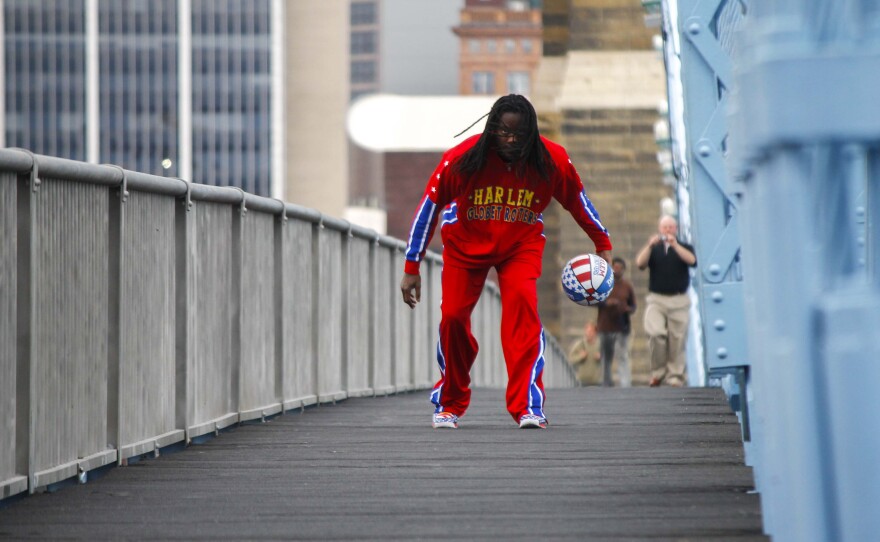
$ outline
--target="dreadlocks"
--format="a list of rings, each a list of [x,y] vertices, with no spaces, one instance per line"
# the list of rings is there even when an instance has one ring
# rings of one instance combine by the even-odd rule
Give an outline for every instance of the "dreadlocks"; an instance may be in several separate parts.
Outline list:
[[[468,177],[478,172],[485,166],[488,154],[494,145],[495,133],[504,127],[500,119],[504,113],[516,113],[521,116],[520,131],[518,138],[519,156],[517,174],[523,177],[527,169],[532,169],[538,173],[542,179],[548,179],[554,164],[549,158],[548,152],[539,136],[536,112],[531,103],[521,95],[511,94],[500,98],[492,105],[484,131],[475,145],[464,154],[457,163],[458,171]]]

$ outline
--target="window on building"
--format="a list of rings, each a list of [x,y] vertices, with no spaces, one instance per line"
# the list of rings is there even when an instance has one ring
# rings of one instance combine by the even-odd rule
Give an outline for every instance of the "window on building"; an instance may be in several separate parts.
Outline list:
[[[506,39],[505,42],[505,49],[506,53],[511,54],[515,53],[516,45],[515,40],[511,39]]]
[[[507,77],[507,89],[509,93],[516,94],[528,95],[530,91],[529,72],[508,72]]]
[[[373,24],[376,22],[376,5],[372,2],[352,2],[350,12],[351,26]]]
[[[351,83],[363,83],[374,82],[376,79],[376,63],[372,61],[355,61],[351,63]]]
[[[475,54],[480,52],[481,48],[481,44],[480,40],[474,39],[470,39],[468,42],[469,52]]]
[[[520,44],[521,48],[524,53],[531,53],[533,49],[533,45],[532,40],[528,39],[523,39]]]
[[[376,33],[371,31],[363,32],[351,32],[351,42],[350,46],[352,55],[363,54],[372,54],[376,52]]]
[[[495,90],[494,72],[477,71],[472,73],[472,90],[473,94],[494,94]]]
[[[497,51],[497,41],[493,39],[489,39],[486,43],[487,48],[487,52],[492,53],[496,53]]]

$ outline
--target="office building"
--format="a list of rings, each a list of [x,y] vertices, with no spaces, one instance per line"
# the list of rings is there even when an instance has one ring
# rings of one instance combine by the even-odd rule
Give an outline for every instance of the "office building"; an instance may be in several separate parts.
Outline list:
[[[269,196],[283,193],[277,156],[273,164],[273,130],[282,109],[278,99],[277,68],[273,69],[273,35],[283,30],[274,24],[280,3],[272,0],[2,0],[4,70],[3,145],[76,160],[116,164],[129,169],[223,186],[238,186],[251,193]]]
[[[378,92],[380,88],[380,12],[381,4],[379,0],[351,0],[350,11],[350,52],[351,56],[350,65],[351,98],[354,99],[365,94]]]

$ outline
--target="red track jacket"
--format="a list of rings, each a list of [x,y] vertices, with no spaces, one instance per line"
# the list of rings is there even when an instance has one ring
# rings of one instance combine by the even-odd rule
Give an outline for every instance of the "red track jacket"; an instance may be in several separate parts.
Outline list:
[[[533,171],[524,178],[516,178],[516,167],[510,167],[494,152],[490,152],[485,167],[469,185],[452,167],[456,160],[475,145],[480,136],[476,134],[446,152],[431,177],[413,219],[406,252],[405,273],[418,274],[421,261],[434,232],[439,215],[444,247],[444,260],[466,267],[490,267],[502,262],[522,248],[544,243],[542,214],[553,196],[566,208],[594,243],[597,251],[612,250],[610,238],[589,198],[585,194],[583,185],[563,146],[541,137],[555,165],[548,182]]]

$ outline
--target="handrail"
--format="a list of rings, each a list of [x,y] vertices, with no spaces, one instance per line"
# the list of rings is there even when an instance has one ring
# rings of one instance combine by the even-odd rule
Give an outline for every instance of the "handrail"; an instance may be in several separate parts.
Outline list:
[[[85,482],[89,471],[216,433],[231,425],[350,396],[377,395],[430,388],[436,378],[434,342],[439,322],[440,255],[429,253],[424,262],[423,303],[412,311],[400,301],[397,286],[404,259],[405,242],[295,204],[245,193],[237,188],[193,184],[177,179],[32,154],[25,150],[0,149],[0,223],[8,233],[0,238],[0,275],[8,281],[0,290],[0,396],[15,398],[0,403],[0,428],[0,499],[76,476]],[[501,302],[496,288],[488,287],[474,314],[474,332],[483,347],[474,386],[502,387],[507,383],[497,330]],[[548,387],[578,385],[560,347],[551,339],[547,347],[544,380]],[[31,173],[39,168],[40,186]]]

